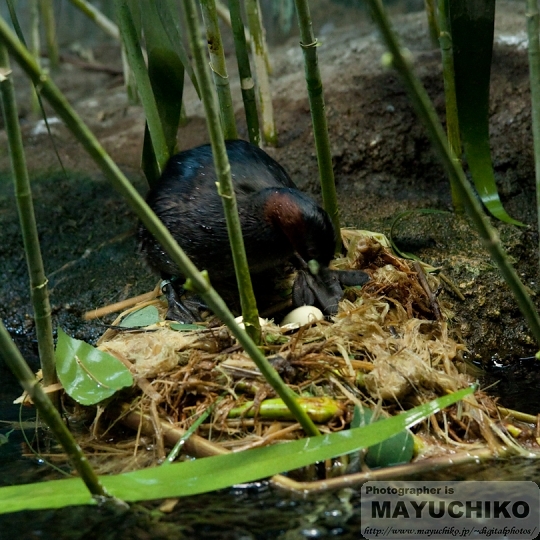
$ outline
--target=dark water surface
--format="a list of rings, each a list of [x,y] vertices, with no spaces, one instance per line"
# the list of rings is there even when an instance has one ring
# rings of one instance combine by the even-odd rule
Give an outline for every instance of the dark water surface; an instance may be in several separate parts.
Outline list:
[[[280,491],[262,482],[218,492],[180,499],[171,513],[163,514],[157,511],[160,501],[153,501],[125,509],[112,506],[94,507],[71,507],[58,510],[26,511],[0,516],[0,540],[51,540],[168,539],[191,538],[244,540],[257,539],[360,539],[360,486],[306,496]],[[540,462],[521,459],[475,463],[407,478],[411,480],[540,480]],[[0,447],[0,486],[19,484],[57,478],[58,474],[35,458],[20,457],[24,442],[20,430],[10,433],[8,442]],[[12,402],[20,393],[18,385],[4,365],[0,363],[0,419],[17,423],[19,412]],[[33,410],[24,410],[23,419],[33,415]],[[12,428],[2,426],[0,434],[5,434]],[[33,433],[30,429],[28,436],[32,439]]]

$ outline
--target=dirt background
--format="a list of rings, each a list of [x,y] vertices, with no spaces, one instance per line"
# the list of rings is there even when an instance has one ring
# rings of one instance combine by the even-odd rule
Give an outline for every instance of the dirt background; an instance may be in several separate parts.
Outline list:
[[[452,211],[449,183],[412,108],[398,76],[380,65],[383,48],[372,23],[365,12],[324,1],[314,9],[320,46],[318,50],[323,79],[334,166],[343,225],[388,233],[395,217],[405,210],[428,208]],[[88,323],[81,320],[82,312],[152,289],[156,281],[138,257],[134,239],[135,217],[61,122],[51,124],[55,144],[66,172],[62,172],[52,144],[40,121],[29,112],[28,83],[17,67],[13,65],[28,165],[32,177],[36,213],[56,324],[78,338],[94,341],[110,319]],[[449,288],[441,291],[440,300],[453,312],[452,327],[467,343],[472,357],[485,361],[496,355],[506,359],[535,353],[535,347],[521,314],[466,218],[449,213],[431,216],[414,215],[400,222],[395,239],[399,246],[445,271],[466,298],[460,301]],[[501,197],[509,214],[529,225],[524,229],[493,222],[525,283],[535,295],[538,289],[538,257],[528,73],[524,14],[521,3],[497,2],[497,34],[492,73],[491,128],[493,160]],[[62,51],[66,60],[53,78],[102,144],[142,194],[147,190],[139,166],[145,120],[140,106],[129,104],[122,83],[119,48],[113,43],[103,43],[92,48],[94,59],[108,70],[86,70],[71,50]],[[303,70],[302,54],[296,37],[275,36],[271,52],[273,68],[271,83],[279,146],[265,149],[288,170],[299,187],[319,197],[318,176]],[[23,251],[9,170],[6,134],[2,127],[0,139],[0,316],[28,357],[36,351]],[[439,51],[430,45],[424,12],[394,15],[393,21],[405,46],[411,51],[415,69],[444,120],[444,100]],[[178,131],[179,149],[191,148],[208,141],[202,107],[189,83],[184,94],[188,123]],[[247,139],[238,81],[230,71],[240,136]],[[233,61],[231,42],[226,39],[229,61]],[[335,17],[326,16],[330,8]]]

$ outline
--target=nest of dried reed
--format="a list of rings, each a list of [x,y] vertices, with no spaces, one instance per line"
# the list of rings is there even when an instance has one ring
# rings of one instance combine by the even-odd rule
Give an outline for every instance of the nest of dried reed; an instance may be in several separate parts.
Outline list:
[[[442,284],[432,269],[396,256],[383,236],[364,231],[344,230],[343,237],[348,255],[332,262],[336,269],[363,269],[372,278],[364,287],[348,289],[332,321],[317,321],[293,331],[269,321],[263,326],[262,349],[287,384],[304,399],[310,415],[323,433],[348,428],[355,405],[371,408],[380,416],[391,415],[472,384],[473,378],[467,374],[462,356],[465,347],[449,330],[450,312],[438,295]],[[187,441],[184,448],[190,454],[201,456],[256,447],[305,436],[287,410],[275,403],[274,392],[225,326],[211,319],[203,329],[186,332],[173,330],[167,321],[133,332],[107,330],[98,346],[129,366],[136,380],[136,387],[118,408],[118,400],[98,410],[92,435],[85,438],[85,450],[94,450],[95,458],[118,457],[127,448],[121,471],[164,460],[169,448],[196,423],[202,414],[209,414]],[[500,412],[494,400],[480,390],[474,396],[433,416],[415,428],[415,462],[434,456],[453,455],[461,449],[471,454],[487,450],[490,455],[500,454],[511,446],[522,448],[512,436],[519,438],[524,446],[538,446],[535,428]],[[120,418],[137,432],[128,444],[113,437],[107,449],[101,442]],[[167,310],[159,298],[152,301],[163,313]]]

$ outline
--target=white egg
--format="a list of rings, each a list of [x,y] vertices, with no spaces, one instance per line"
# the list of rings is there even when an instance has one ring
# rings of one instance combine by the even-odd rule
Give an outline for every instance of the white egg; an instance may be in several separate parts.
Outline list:
[[[324,316],[321,310],[316,307],[312,306],[305,305],[297,308],[288,313],[282,321],[281,326],[290,325],[296,325],[300,326],[319,320],[323,320]]]

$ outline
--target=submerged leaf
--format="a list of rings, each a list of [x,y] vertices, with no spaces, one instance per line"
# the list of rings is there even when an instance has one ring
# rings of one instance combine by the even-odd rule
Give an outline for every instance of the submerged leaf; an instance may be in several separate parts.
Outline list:
[[[59,327],[58,332],[58,340],[56,350],[56,364],[59,379],[68,395],[83,405],[92,405],[110,397],[118,390],[132,385],[133,379],[129,370],[117,359],[111,355],[99,350],[84,342],[70,337]]]
[[[368,448],[364,461],[371,468],[375,468],[386,467],[410,462],[413,456],[414,444],[414,439],[408,428],[388,438],[382,442]],[[353,418],[351,422],[351,427],[360,427],[368,425],[374,422],[380,422],[384,418],[374,419],[374,415],[372,410],[368,408],[355,406]]]

